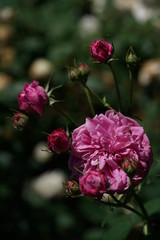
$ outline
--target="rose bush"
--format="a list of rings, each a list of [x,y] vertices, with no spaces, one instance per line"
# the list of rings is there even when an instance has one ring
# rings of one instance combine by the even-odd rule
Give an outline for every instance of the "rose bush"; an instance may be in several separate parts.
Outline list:
[[[33,80],[33,81],[31,84],[25,83],[23,91],[18,95],[18,101],[20,110],[25,112],[26,113],[37,113],[38,115],[42,115],[44,111],[44,109],[48,101],[48,98],[46,93],[43,87],[39,86],[39,84],[37,81]]]
[[[147,174],[149,170],[152,163],[152,152],[149,140],[142,127],[138,123],[138,122],[128,117],[126,117],[119,112],[115,114],[113,110],[109,110],[104,114],[97,115],[92,119],[87,117],[85,124],[82,125],[74,130],[72,136],[71,155],[69,161],[69,167],[72,171],[72,178],[77,179],[77,180],[82,176],[81,172],[86,173],[91,170],[99,169],[100,171],[105,173],[106,180],[109,184],[108,190],[115,192],[122,193],[126,191],[132,182],[132,186],[135,186],[143,180]],[[123,166],[127,158],[130,161],[134,161],[136,164],[136,169],[134,174],[131,179],[129,173],[128,175]]]
[[[69,148],[70,143],[69,138],[63,129],[60,128],[55,130],[50,134],[49,133],[48,140],[48,144],[49,150],[53,152],[60,153],[66,152]]]
[[[113,49],[114,51],[112,44],[109,43],[103,40],[96,40],[90,44],[90,50],[92,58],[94,61],[102,63],[108,62],[108,60],[112,57],[113,53]]]

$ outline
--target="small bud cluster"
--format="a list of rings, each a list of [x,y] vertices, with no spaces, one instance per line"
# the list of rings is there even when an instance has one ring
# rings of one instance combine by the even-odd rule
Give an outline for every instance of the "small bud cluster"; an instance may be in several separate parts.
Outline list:
[[[20,112],[16,113],[13,117],[13,121],[14,127],[20,130],[22,130],[27,124],[29,120],[29,117],[26,115],[30,115],[28,116],[35,114],[40,116],[43,114],[46,104],[47,106],[48,101],[48,97],[46,92],[43,87],[39,86],[39,84],[37,81],[33,80],[31,84],[25,83],[24,88],[19,94],[18,96],[18,100],[19,108],[22,112]]]
[[[90,73],[90,69],[89,68],[86,64],[82,63],[77,67],[71,67],[68,72],[68,76],[71,81],[81,81],[82,83],[86,83],[87,80]]]
[[[20,112],[16,112],[18,113],[14,114],[13,119],[13,123],[15,128],[19,130],[23,130],[24,126],[25,128],[27,124],[29,119],[28,116]]]
[[[78,182],[77,182],[73,180],[69,180],[64,186],[64,188],[66,196],[70,197],[74,197],[80,195],[79,185]]]

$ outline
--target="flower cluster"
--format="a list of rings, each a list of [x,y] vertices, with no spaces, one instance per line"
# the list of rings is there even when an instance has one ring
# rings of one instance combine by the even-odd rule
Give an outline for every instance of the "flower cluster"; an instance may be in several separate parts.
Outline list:
[[[92,197],[102,197],[103,193],[116,194],[125,194],[130,187],[133,188],[144,180],[148,173],[153,160],[152,156],[152,152],[149,140],[143,129],[136,120],[123,115],[120,111],[118,112],[112,109],[107,111],[103,114],[96,115],[92,118],[87,117],[85,123],[74,130],[72,134],[72,138],[70,141],[68,134],[61,128],[52,131],[48,136],[48,147],[51,152],[60,154],[61,153],[69,152],[69,148],[71,148],[68,163],[69,168],[72,173],[70,180],[65,187],[66,191],[70,196],[75,192]],[[43,114],[46,104],[49,103],[47,94],[43,87],[39,86],[38,82],[34,80],[31,84],[25,83],[24,89],[18,96],[19,109],[26,114],[30,114],[35,113],[41,116]],[[90,44],[91,55],[93,60],[100,63],[104,63],[108,64],[112,57],[114,49],[113,45],[103,40],[96,40]],[[86,84],[87,79],[90,72],[89,67],[85,64],[81,63],[77,68],[75,67],[70,69],[68,75],[71,80],[77,80],[82,83],[86,91],[89,89]],[[22,113],[17,113],[14,117],[14,126],[20,130],[29,119]],[[90,100],[89,101],[93,113],[93,107]],[[117,85],[117,91],[119,98],[120,96]],[[89,98],[89,92],[87,92],[87,97]],[[110,106],[105,103],[104,106]]]
[[[29,119],[29,118],[27,115],[35,114],[40,116],[43,114],[46,104],[47,106],[48,101],[48,97],[46,92],[44,88],[38,85],[40,84],[37,81],[33,80],[32,83],[28,84],[29,83],[25,83],[24,88],[19,94],[18,96],[18,100],[19,108],[22,112],[19,112],[15,114],[14,113],[13,120],[14,127],[20,130],[24,130],[22,129],[27,126]]]
[[[84,179],[86,175],[94,175],[94,171],[98,171],[96,175],[99,173],[100,185],[104,187],[104,182],[102,180],[102,173],[105,180],[105,189],[112,192],[123,193],[129,188],[131,184],[135,186],[142,181],[149,171],[152,161],[152,153],[150,143],[142,127],[134,120],[123,115],[119,112],[115,114],[111,109],[104,114],[96,115],[93,119],[87,118],[85,123],[73,131],[72,138],[71,154],[69,161],[69,167],[72,171],[72,178],[75,179]],[[134,168],[134,173],[131,179],[130,177],[130,170],[132,164]],[[92,193],[92,184],[90,184],[90,190]],[[82,180],[80,180],[80,184],[84,184]],[[91,177],[89,181],[93,181]],[[83,191],[84,195],[87,191]],[[123,165],[128,161],[128,164]]]

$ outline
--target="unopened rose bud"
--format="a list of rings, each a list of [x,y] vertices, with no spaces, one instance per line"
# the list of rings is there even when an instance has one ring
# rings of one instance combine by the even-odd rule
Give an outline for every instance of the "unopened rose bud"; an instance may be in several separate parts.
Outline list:
[[[134,176],[135,173],[137,169],[137,162],[134,160],[130,160],[126,159],[123,163],[122,166],[125,172],[130,176]]]
[[[101,63],[107,63],[112,57],[114,50],[114,49],[113,45],[108,42],[107,42],[103,40],[96,40],[90,44],[90,50],[92,59],[96,62]]]
[[[64,187],[65,193],[66,195],[72,197],[76,196],[80,194],[79,186],[77,182],[73,180],[71,182],[71,180],[67,182]]]
[[[24,114],[20,112],[16,112],[18,113],[14,114],[13,119],[13,123],[15,128],[19,130],[23,130],[24,128],[24,126],[25,128],[27,124],[29,119],[28,116],[27,116]]]
[[[46,106],[48,102],[48,98],[47,93],[46,93],[44,88],[38,85],[40,84],[35,80],[33,80],[32,83],[28,84],[29,83],[25,83],[24,88],[19,94],[18,97],[18,101],[20,110],[23,111],[28,114],[35,113],[41,116],[43,114],[45,107]]]
[[[79,68],[74,67],[72,68],[68,71],[68,76],[71,81],[74,81],[79,80],[80,75],[81,77],[81,72],[77,69]]]
[[[86,64],[82,63],[81,63],[78,68],[79,72],[80,70],[81,75],[81,79],[79,79],[83,81],[86,82],[88,77],[90,73],[90,69]]]
[[[55,130],[50,134],[48,136],[48,146],[50,151],[58,153],[62,153],[66,152],[69,148],[70,144],[70,141],[68,136],[64,130],[60,128],[59,128]]]
[[[133,67],[133,68],[138,66],[139,60],[139,59],[135,53],[134,49],[131,47],[130,47],[127,52],[126,57],[126,62],[128,66],[129,67]]]

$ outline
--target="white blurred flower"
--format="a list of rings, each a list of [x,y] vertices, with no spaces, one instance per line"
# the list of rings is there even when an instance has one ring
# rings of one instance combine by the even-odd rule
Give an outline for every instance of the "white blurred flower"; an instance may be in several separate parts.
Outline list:
[[[138,81],[140,85],[144,87],[144,86],[148,86],[152,81],[156,81],[156,80],[160,81],[160,60],[159,58],[157,59],[151,59],[144,62],[139,72],[138,77]]]
[[[115,7],[116,7],[121,10],[127,10],[131,11],[131,12],[136,20],[141,23],[145,22],[150,19],[154,17],[157,12],[158,12],[155,4],[149,4],[143,0],[126,0],[128,1],[120,0],[114,0]]]
[[[12,77],[9,75],[5,73],[1,72],[0,73],[0,91],[1,93],[4,89],[5,91],[5,88],[7,88],[11,82],[12,81]]]
[[[149,7],[148,7],[141,2],[137,2],[137,3],[133,5],[132,9],[132,13],[135,18],[138,22],[143,22],[141,23],[145,22],[150,19],[154,16],[156,11],[154,10],[156,9],[153,9]]]
[[[15,32],[13,26],[6,24],[2,24],[1,22],[0,27],[0,42],[5,44],[9,41],[11,40],[14,35]]]
[[[80,20],[78,26],[78,32],[80,36],[84,38],[92,35],[100,31],[100,21],[96,16],[89,14],[87,14],[83,16]]]
[[[64,172],[60,170],[54,170],[52,171],[48,171],[42,174],[31,181],[25,191],[25,195],[28,196],[29,193],[35,193],[42,197],[47,198],[55,197],[64,195],[64,191],[63,184],[66,180],[66,176]]]
[[[91,0],[92,6],[92,12],[96,14],[101,14],[99,13],[103,12],[104,9],[106,5],[107,1],[105,0]]]
[[[3,21],[7,21],[5,22],[12,21],[15,17],[15,11],[12,7],[8,6],[0,10],[0,20]]]
[[[49,161],[52,156],[52,153],[48,151],[48,147],[46,142],[40,141],[42,142],[37,143],[34,148],[33,153],[33,155],[36,161],[43,163],[47,162],[48,161]]]
[[[54,71],[54,67],[52,63],[48,60],[43,58],[39,58],[35,60],[34,60],[31,65],[29,69],[29,74],[32,79],[40,80],[44,80],[48,81],[48,78],[52,75]]]
[[[115,0],[113,1],[115,6],[115,7],[121,10],[131,10],[134,4],[138,2],[140,0],[126,0],[128,1],[122,0]]]

